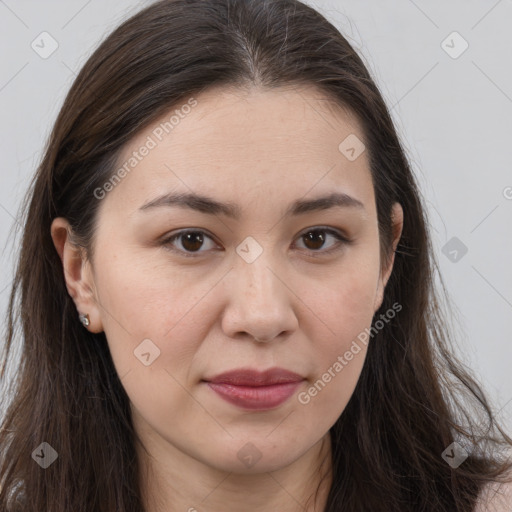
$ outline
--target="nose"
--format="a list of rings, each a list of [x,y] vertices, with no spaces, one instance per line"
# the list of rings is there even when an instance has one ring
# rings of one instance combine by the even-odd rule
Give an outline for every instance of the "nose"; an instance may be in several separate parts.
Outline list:
[[[294,307],[297,299],[292,290],[293,286],[287,283],[287,276],[266,258],[264,253],[251,263],[248,263],[241,258],[235,263],[234,267],[227,275],[225,279],[225,285],[227,292],[227,305],[223,313],[222,328],[226,336],[240,339],[246,337],[261,342],[269,342],[280,336],[288,336],[297,329],[298,321]]]

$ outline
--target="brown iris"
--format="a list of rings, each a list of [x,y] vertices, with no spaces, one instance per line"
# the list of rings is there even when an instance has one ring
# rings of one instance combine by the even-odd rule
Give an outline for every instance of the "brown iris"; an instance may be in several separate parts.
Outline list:
[[[325,241],[325,237],[321,230],[314,230],[316,231],[311,231],[303,235],[304,241],[305,241],[305,245],[310,249],[316,250],[320,249]],[[312,247],[308,245],[310,242],[314,244],[320,242],[320,246],[316,247]]]
[[[201,248],[203,241],[203,237],[202,233],[198,232],[189,232],[181,235],[183,247],[188,251],[193,252]]]

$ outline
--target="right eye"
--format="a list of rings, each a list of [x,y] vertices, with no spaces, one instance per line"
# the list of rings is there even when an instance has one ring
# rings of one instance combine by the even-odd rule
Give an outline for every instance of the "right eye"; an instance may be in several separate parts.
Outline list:
[[[213,239],[202,230],[194,230],[188,229],[186,230],[182,230],[166,238],[160,243],[173,252],[174,252],[186,257],[196,257],[206,251],[198,251],[204,243],[205,238],[213,241]],[[182,248],[178,249],[175,246],[175,242],[180,239]]]

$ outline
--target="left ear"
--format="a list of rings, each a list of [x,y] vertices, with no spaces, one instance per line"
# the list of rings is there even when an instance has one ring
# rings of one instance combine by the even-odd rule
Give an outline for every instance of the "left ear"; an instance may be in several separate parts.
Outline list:
[[[391,274],[393,268],[396,248],[402,233],[403,225],[403,210],[400,204],[396,202],[393,206],[391,214],[392,228],[392,253],[388,264],[385,270],[380,272],[374,305],[374,313],[378,310],[382,304],[384,295],[384,290]]]

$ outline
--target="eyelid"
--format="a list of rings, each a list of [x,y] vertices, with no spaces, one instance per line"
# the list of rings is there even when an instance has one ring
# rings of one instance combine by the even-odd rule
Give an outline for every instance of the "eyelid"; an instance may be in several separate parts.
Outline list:
[[[160,244],[164,246],[167,250],[185,257],[197,258],[209,251],[201,251],[194,253],[183,251],[179,249],[172,248],[172,243],[181,236],[190,233],[200,233],[213,241],[218,245],[213,236],[206,230],[202,228],[185,228],[172,233],[168,236],[164,236],[161,241]]]
[[[353,240],[349,237],[343,231],[339,229],[326,226],[318,225],[320,226],[314,226],[304,229],[296,238],[298,239],[309,232],[314,231],[323,231],[334,236],[337,240],[337,243],[330,248],[325,250],[320,250],[316,251],[312,250],[307,251],[307,257],[319,258],[328,256],[334,253],[338,252],[343,249],[343,246],[352,244]]]
[[[295,239],[299,239],[309,232],[316,231],[322,231],[333,236],[337,239],[337,243],[331,248],[324,250],[321,249],[317,251],[304,249],[301,251],[306,251],[308,255],[315,258],[329,255],[342,249],[343,246],[353,243],[353,240],[342,230],[328,226],[316,225],[304,229],[297,235]],[[164,246],[170,251],[185,257],[197,258],[209,251],[188,252],[172,247],[172,243],[181,236],[190,233],[199,233],[209,238],[218,245],[213,235],[203,228],[184,228],[163,237],[160,244]]]

